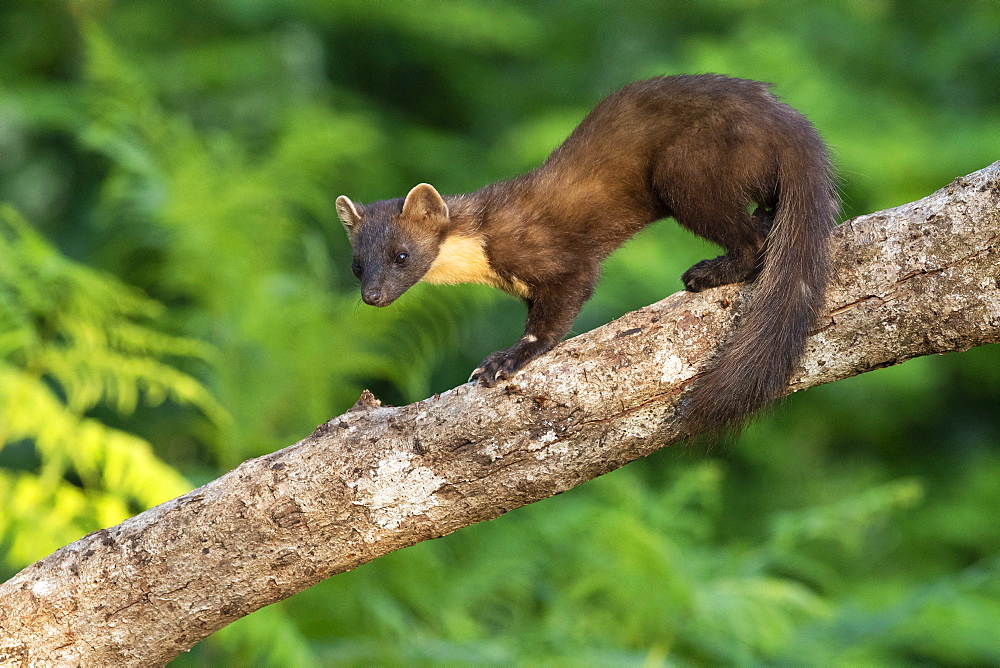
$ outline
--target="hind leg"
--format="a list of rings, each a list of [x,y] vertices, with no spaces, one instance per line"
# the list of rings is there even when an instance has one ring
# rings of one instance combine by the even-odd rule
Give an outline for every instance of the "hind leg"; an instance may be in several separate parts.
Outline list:
[[[759,274],[761,254],[766,236],[773,220],[773,212],[760,205],[753,214],[730,215],[725,223],[720,223],[694,225],[682,224],[707,239],[723,246],[727,252],[718,257],[697,262],[681,276],[687,290],[697,292],[725,284],[751,281]]]

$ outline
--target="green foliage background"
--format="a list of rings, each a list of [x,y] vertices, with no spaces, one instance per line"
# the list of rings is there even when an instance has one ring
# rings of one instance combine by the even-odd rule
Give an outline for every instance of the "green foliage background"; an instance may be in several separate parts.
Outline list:
[[[0,288],[0,572],[4,577],[71,540],[215,477],[244,459],[285,446],[349,406],[365,386],[392,404],[413,401],[461,383],[480,359],[520,334],[522,306],[485,288],[419,286],[390,309],[369,309],[359,303],[333,201],[342,192],[362,202],[399,194],[425,180],[452,194],[535,167],[601,96],[631,80],[657,74],[712,71],[776,82],[777,93],[809,115],[833,147],[848,216],[907,202],[1000,158],[1000,4],[909,0],[780,2],[341,0],[7,0],[0,6]],[[288,666],[489,664],[604,665],[806,664],[838,665],[1000,664],[1000,350],[989,348],[919,360],[796,395],[756,423],[734,446],[706,453],[673,448],[565,494],[360,567],[226,628],[174,664]],[[715,250],[664,223],[653,226],[608,260],[598,292],[575,324],[579,333],[679,289],[682,270]]]

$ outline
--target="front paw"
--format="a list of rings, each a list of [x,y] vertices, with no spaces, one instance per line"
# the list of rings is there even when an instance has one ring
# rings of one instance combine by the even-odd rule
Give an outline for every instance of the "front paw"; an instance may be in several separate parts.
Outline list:
[[[515,344],[508,348],[489,355],[471,374],[470,381],[474,380],[487,387],[492,387],[502,380],[509,379],[526,365],[552,348],[556,342],[548,339],[541,339],[533,335],[526,334]]]
[[[471,374],[469,380],[477,382],[486,387],[493,387],[500,381],[509,378],[520,369],[523,363],[517,364],[512,355],[506,350],[490,354]]]

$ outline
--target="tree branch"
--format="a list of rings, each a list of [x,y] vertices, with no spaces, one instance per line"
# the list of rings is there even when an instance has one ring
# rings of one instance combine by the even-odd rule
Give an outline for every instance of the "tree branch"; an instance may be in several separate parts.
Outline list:
[[[325,423],[299,443],[244,464],[213,482],[110,528],[88,535],[22,571],[0,587],[0,664],[162,664],[219,628],[255,610],[396,549],[448,533],[575,486],[673,442],[683,433],[673,413],[684,388],[730,327],[743,293],[739,286],[728,286],[698,294],[680,293],[571,340],[498,387],[489,389],[468,384],[405,407],[381,407],[367,394],[354,409]],[[851,220],[838,227],[832,239],[835,272],[823,317],[788,391],[796,391],[924,355],[966,349],[1000,339],[1000,161],[920,201]]]

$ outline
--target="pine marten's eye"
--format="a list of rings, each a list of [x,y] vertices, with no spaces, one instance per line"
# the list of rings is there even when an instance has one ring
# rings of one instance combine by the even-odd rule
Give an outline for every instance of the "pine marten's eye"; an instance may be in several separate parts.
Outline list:
[[[406,261],[408,257],[408,253],[404,252],[399,252],[396,256],[394,260],[396,264],[402,264]]]
[[[360,279],[362,274],[362,265],[358,259],[354,259],[352,263],[352,271],[356,277]]]

